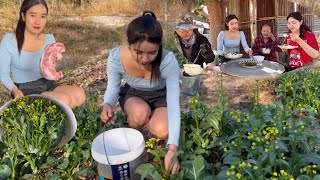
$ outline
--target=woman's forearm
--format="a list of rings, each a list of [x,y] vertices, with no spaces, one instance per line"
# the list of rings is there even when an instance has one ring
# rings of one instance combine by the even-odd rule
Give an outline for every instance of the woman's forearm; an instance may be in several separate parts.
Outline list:
[[[313,48],[304,41],[302,39],[297,42],[301,47],[308,55],[314,59],[318,57],[319,55],[319,50],[317,50]]]

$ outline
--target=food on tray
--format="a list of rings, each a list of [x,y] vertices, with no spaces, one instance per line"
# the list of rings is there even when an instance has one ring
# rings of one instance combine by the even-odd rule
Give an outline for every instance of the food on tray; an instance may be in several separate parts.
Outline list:
[[[257,66],[258,64],[259,63],[255,62],[246,61],[242,63],[239,65],[246,66]]]
[[[248,61],[242,61],[238,64],[240,64],[240,66],[245,67],[255,67],[260,66],[263,64],[256,61],[250,60],[246,60]]]
[[[238,55],[238,52],[232,52],[234,53],[230,53],[233,55]]]

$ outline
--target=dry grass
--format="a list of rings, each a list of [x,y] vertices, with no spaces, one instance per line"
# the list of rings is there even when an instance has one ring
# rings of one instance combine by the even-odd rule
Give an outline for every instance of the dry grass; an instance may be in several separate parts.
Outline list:
[[[67,49],[63,63],[64,68],[73,68],[82,63],[90,59],[98,54],[103,50],[113,48],[111,47],[117,46],[125,42],[125,36],[124,38],[125,31],[125,27],[121,27],[116,29],[106,28],[107,27],[97,26],[89,21],[80,21],[82,22],[59,19],[51,22],[46,29],[46,32],[54,34],[57,41],[61,41],[66,45]]]
[[[164,7],[164,1],[154,0],[97,0],[89,4],[85,4],[80,7],[75,7],[71,4],[66,4],[61,2],[57,4],[49,3],[51,9],[59,11],[59,14],[66,15],[82,15],[80,16],[87,15],[106,15],[113,16],[113,15],[117,16],[121,15],[130,16],[136,16],[140,14],[145,10],[149,10],[153,11],[158,15],[164,16]],[[175,17],[178,12],[184,13],[189,10],[183,5],[177,1],[176,3],[170,3],[169,7],[169,12],[174,14]]]

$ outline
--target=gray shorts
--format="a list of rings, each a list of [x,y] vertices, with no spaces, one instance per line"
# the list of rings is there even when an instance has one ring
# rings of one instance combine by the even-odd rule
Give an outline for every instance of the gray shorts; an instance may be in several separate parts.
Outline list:
[[[18,89],[22,91],[24,95],[39,94],[46,91],[50,91],[54,90],[58,86],[54,81],[45,79],[46,78],[42,78],[34,81],[23,83],[15,83]],[[13,94],[10,95],[13,97]]]
[[[135,89],[131,87],[127,84],[126,84],[120,88],[119,99],[119,103],[122,110],[124,110],[124,106],[126,101],[131,97],[138,97],[142,99],[149,105],[151,110],[153,110],[159,107],[167,107],[166,96],[166,87],[165,87],[162,89],[154,91],[143,91]]]

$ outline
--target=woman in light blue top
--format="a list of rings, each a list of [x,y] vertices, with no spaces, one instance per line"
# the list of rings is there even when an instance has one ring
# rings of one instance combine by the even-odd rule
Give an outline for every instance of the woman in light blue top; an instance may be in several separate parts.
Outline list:
[[[169,163],[178,148],[180,131],[180,119],[179,88],[180,70],[178,62],[173,53],[163,49],[162,44],[163,31],[161,26],[152,12],[146,10],[143,15],[133,20],[129,25],[127,30],[128,46],[124,46],[113,49],[110,53],[108,59],[107,68],[108,80],[107,89],[104,96],[104,105],[100,117],[103,122],[110,123],[115,123],[115,118],[113,110],[119,95],[119,103],[122,109],[126,114],[128,123],[130,127],[140,130],[146,129],[155,136],[161,139],[168,138],[168,149],[164,163],[167,170],[168,170]],[[179,170],[179,164],[176,160],[170,172],[175,173]],[[122,78],[126,81],[125,85],[121,86]]]
[[[52,34],[43,34],[42,31],[46,24],[47,20],[48,8],[46,2],[43,0],[24,0],[20,9],[20,15],[15,34],[11,33],[5,34],[0,45],[0,78],[2,82],[11,92],[12,98],[18,98],[25,95],[36,94],[41,94],[54,97],[69,105],[71,108],[82,105],[85,99],[85,94],[82,88],[74,86],[59,86],[52,81],[43,78],[40,67],[40,61],[46,45],[56,42]],[[13,81],[10,76],[10,71],[12,73]]]
[[[217,49],[219,57],[220,58],[222,62],[228,61],[230,58],[230,52],[233,56],[233,54],[237,54],[240,53],[240,42],[243,48],[249,56],[252,56],[252,51],[247,44],[245,34],[241,31],[238,30],[238,18],[234,15],[232,14],[227,16],[225,22],[225,26],[226,30],[219,33],[217,43]]]

